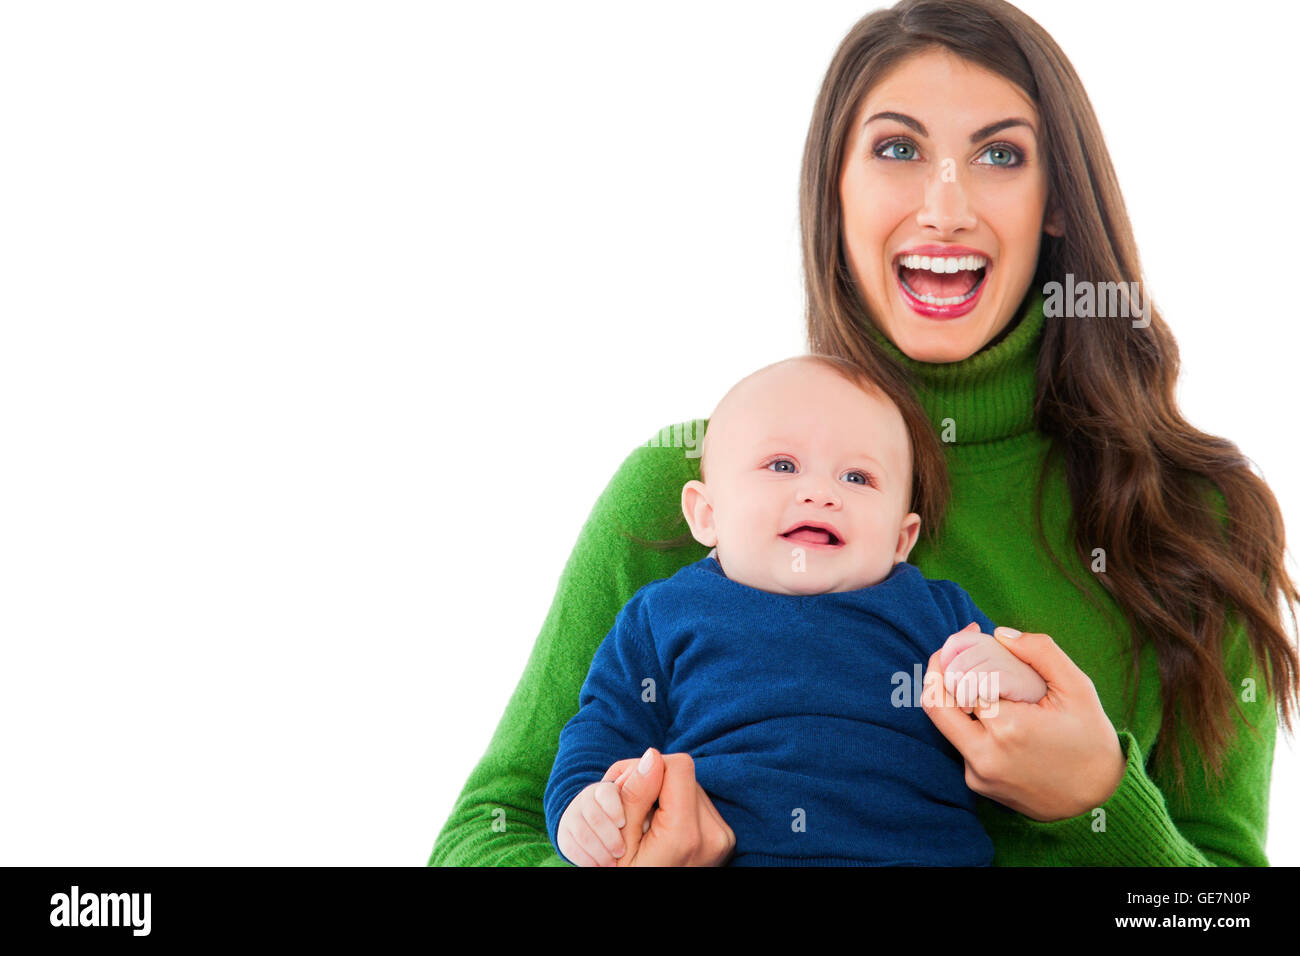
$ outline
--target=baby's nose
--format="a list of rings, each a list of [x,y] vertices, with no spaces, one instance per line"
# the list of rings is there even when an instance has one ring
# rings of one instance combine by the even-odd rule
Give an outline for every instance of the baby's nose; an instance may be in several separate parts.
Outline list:
[[[815,489],[801,493],[801,498],[804,503],[810,503],[816,505],[823,505],[829,503],[837,502],[838,498],[831,492],[819,489]]]

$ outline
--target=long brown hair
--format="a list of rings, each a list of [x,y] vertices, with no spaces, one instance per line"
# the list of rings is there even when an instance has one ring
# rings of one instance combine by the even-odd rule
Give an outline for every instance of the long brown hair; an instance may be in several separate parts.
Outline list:
[[[1233,608],[1245,622],[1255,660],[1265,662],[1266,683],[1289,729],[1300,663],[1284,628],[1278,595],[1284,596],[1293,624],[1300,595],[1284,566],[1284,527],[1276,498],[1233,443],[1193,428],[1177,407],[1178,348],[1166,322],[1153,307],[1149,326],[1135,328],[1128,317],[1046,322],[1036,371],[1035,424],[1052,442],[1037,483],[1036,528],[1048,553],[1041,512],[1043,481],[1052,462],[1063,463],[1072,504],[1072,541],[1085,569],[1096,546],[1105,547],[1108,573],[1097,577],[1125,612],[1130,624],[1133,678],[1144,643],[1154,645],[1163,694],[1161,728],[1156,750],[1172,759],[1180,789],[1185,782],[1176,729],[1189,726],[1216,778],[1228,743],[1224,729],[1236,696],[1222,665],[1225,617]],[[1063,214],[1064,236],[1042,236],[1038,268],[1025,301],[1049,281],[1135,282],[1141,279],[1137,248],[1113,166],[1085,90],[1063,52],[1038,23],[1002,0],[905,0],[861,19],[838,46],[816,102],[803,157],[800,199],[809,347],[876,371],[891,360],[863,329],[873,319],[855,290],[841,241],[840,175],[854,117],[869,90],[902,60],[941,47],[1016,84],[1036,105],[1041,119],[1040,146],[1049,178],[1048,207]],[[1214,506],[1211,489],[1218,489],[1226,504],[1226,528]],[[1056,554],[1051,555],[1063,574],[1091,597]]]

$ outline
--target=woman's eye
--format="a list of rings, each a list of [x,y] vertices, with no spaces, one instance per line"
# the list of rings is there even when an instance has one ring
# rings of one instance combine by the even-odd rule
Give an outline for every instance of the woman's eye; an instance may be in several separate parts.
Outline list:
[[[782,473],[793,473],[793,469],[794,467],[793,462],[787,459],[779,459],[772,462],[767,466],[771,469],[780,471],[781,469],[775,467],[783,464],[790,466],[790,470]]]
[[[916,146],[905,139],[893,139],[882,144],[875,150],[875,155],[881,158],[892,160],[906,161],[915,158]]]
[[[1012,167],[1021,165],[1023,158],[1019,152],[1011,147],[1003,145],[994,145],[985,150],[980,156],[991,156],[991,163],[981,163],[981,165],[1008,166]]]

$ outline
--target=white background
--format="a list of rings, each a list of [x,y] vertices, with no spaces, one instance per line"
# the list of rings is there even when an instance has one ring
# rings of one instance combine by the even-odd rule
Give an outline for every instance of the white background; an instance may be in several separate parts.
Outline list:
[[[0,863],[45,865],[422,864],[514,689],[583,520],[620,461],[664,424],[705,415],[743,373],[804,349],[796,200],[800,155],[816,92],[838,41],[870,6],[863,3],[223,3],[28,3],[0,7],[0,605]],[[1193,424],[1234,440],[1270,482],[1291,528],[1300,527],[1300,461],[1294,453],[1296,311],[1285,286],[1297,214],[1293,7],[1270,3],[1151,3],[1026,3],[1082,74],[1119,171],[1151,287],[1182,348],[1182,406]],[[1273,864],[1300,864],[1295,753],[1279,738],[1268,849]]]

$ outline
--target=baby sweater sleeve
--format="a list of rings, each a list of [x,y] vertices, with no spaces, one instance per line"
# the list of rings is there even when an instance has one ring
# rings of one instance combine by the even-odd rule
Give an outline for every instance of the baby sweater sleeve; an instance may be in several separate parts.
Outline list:
[[[963,629],[973,622],[978,624],[982,633],[991,635],[995,627],[994,623],[976,604],[967,591],[954,581],[942,580],[930,580],[931,592],[937,601],[950,615],[950,623],[954,633]]]
[[[587,786],[602,779],[611,765],[622,759],[641,756],[649,746],[662,749],[667,728],[666,705],[667,683],[655,653],[646,600],[651,585],[640,590],[617,615],[615,625],[597,650],[580,693],[578,712],[568,721],[560,735],[558,750],[543,798],[548,835],[558,854],[557,834],[559,822],[570,802]]]

